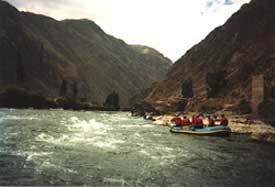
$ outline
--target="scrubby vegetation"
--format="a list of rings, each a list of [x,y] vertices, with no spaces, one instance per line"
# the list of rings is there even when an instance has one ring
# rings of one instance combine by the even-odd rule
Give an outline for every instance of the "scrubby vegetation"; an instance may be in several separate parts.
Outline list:
[[[258,109],[258,113],[261,117],[269,119],[275,119],[275,100],[265,100],[267,101],[263,101],[259,106]]]
[[[61,84],[61,86],[59,91],[59,95],[62,97],[66,96],[67,94],[68,84],[67,80],[63,80]]]
[[[114,92],[112,92],[112,93],[108,95],[103,105],[106,110],[114,111],[118,111],[120,109],[119,102],[119,97],[118,93]]]
[[[238,75],[239,80],[244,81],[248,80],[250,76],[251,76],[254,71],[255,67],[254,68],[253,64],[249,63],[245,63],[241,65],[239,71],[239,77]]]
[[[208,97],[211,98],[217,98],[219,95],[222,89],[226,86],[226,82],[225,77],[224,78],[225,72],[223,71],[218,71],[220,72],[212,73],[208,73],[206,77],[206,81],[208,86],[207,93]]]
[[[182,98],[192,98],[193,96],[193,84],[192,79],[188,78],[190,79],[185,80],[182,84],[182,89],[181,94],[182,92]]]
[[[239,102],[239,106],[238,104],[239,108],[239,110],[241,114],[248,114],[252,112],[251,105],[251,103],[245,99],[243,99]]]
[[[177,104],[176,102],[176,109],[174,110],[179,111],[184,111],[187,105],[188,101],[189,100],[184,99],[180,100]]]
[[[158,115],[159,113],[152,105],[147,102],[143,101],[143,102],[138,103],[132,106],[131,111],[132,115],[135,116],[145,116],[147,112],[148,113],[152,113],[154,115]]]

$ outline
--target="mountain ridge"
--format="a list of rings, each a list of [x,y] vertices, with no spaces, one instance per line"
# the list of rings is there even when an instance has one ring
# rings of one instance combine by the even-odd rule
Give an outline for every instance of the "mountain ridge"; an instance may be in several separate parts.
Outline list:
[[[172,64],[170,60],[161,56],[157,61],[152,57],[138,52],[130,45],[126,44],[123,40],[114,37],[105,33],[95,22],[86,19],[74,20],[66,20],[58,21],[47,16],[26,12],[20,12],[6,2],[0,0],[0,10],[5,10],[0,12],[0,54],[0,65],[1,69],[0,84],[2,88],[9,85],[14,85],[42,93],[47,96],[53,97],[58,95],[60,87],[63,81],[67,80],[72,83],[77,81],[79,92],[79,98],[86,98],[90,101],[96,102],[102,104],[108,95],[115,91],[120,95],[122,106],[126,107],[129,99],[132,94],[147,88],[154,82],[164,78],[166,73]],[[153,69],[159,66],[159,70]]]
[[[275,27],[273,23],[275,22],[275,15],[273,10],[275,9],[275,2],[271,0],[254,0],[247,4],[243,5],[239,11],[232,15],[223,26],[215,28],[206,38],[186,52],[173,66],[167,75],[167,79],[158,84],[147,97],[146,100],[151,103],[163,102],[167,104],[166,100],[177,100],[177,98],[182,98],[182,84],[188,80],[192,80],[192,86],[194,93],[192,102],[198,103],[194,105],[200,105],[203,101],[207,102],[211,99],[219,99],[224,100],[223,105],[227,103],[236,103],[241,99],[251,100],[251,76],[257,74],[263,74],[267,76],[266,83],[266,97],[269,99],[274,85],[274,72],[271,72],[272,66],[274,69],[275,60],[274,56],[275,48]],[[217,90],[210,84],[217,86]]]

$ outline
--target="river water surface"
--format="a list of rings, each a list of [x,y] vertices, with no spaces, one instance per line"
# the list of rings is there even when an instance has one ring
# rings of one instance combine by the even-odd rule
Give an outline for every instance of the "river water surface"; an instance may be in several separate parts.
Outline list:
[[[275,186],[275,145],[262,144],[254,142],[243,136],[234,135],[227,138],[190,136],[179,134],[171,134],[166,127],[155,126],[150,122],[139,118],[129,117],[127,113],[85,112],[74,112],[59,110],[47,111],[25,110],[15,110],[1,109],[0,114],[0,185],[41,186],[80,186],[84,185],[95,186],[204,186],[214,187],[229,186]]]

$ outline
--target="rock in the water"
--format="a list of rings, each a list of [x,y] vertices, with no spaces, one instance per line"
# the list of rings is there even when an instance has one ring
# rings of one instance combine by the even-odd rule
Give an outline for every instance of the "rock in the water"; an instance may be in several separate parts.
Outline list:
[[[149,113],[150,113],[150,117],[152,115],[156,115],[160,113],[153,107],[153,106],[146,102],[141,102],[143,103],[139,103],[132,106],[131,111],[132,116],[141,116],[146,117],[146,114]]]

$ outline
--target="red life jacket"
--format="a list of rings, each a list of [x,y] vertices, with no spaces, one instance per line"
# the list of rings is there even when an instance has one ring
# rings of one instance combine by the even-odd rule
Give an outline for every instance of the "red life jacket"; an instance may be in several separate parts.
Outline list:
[[[175,117],[171,119],[171,122],[173,122],[177,125],[179,125],[183,122],[182,121],[180,117]]]
[[[227,126],[228,125],[228,121],[224,116],[222,119],[221,117],[220,124],[220,125]]]
[[[196,124],[196,119],[197,119],[194,115],[192,118],[192,124]]]
[[[209,121],[208,126],[215,126],[215,123],[213,119],[212,118],[208,118],[208,123]]]
[[[203,127],[203,120],[201,118],[197,118],[196,121],[196,126]]]
[[[190,124],[190,120],[187,118],[182,120],[182,125],[185,126],[189,126]]]

